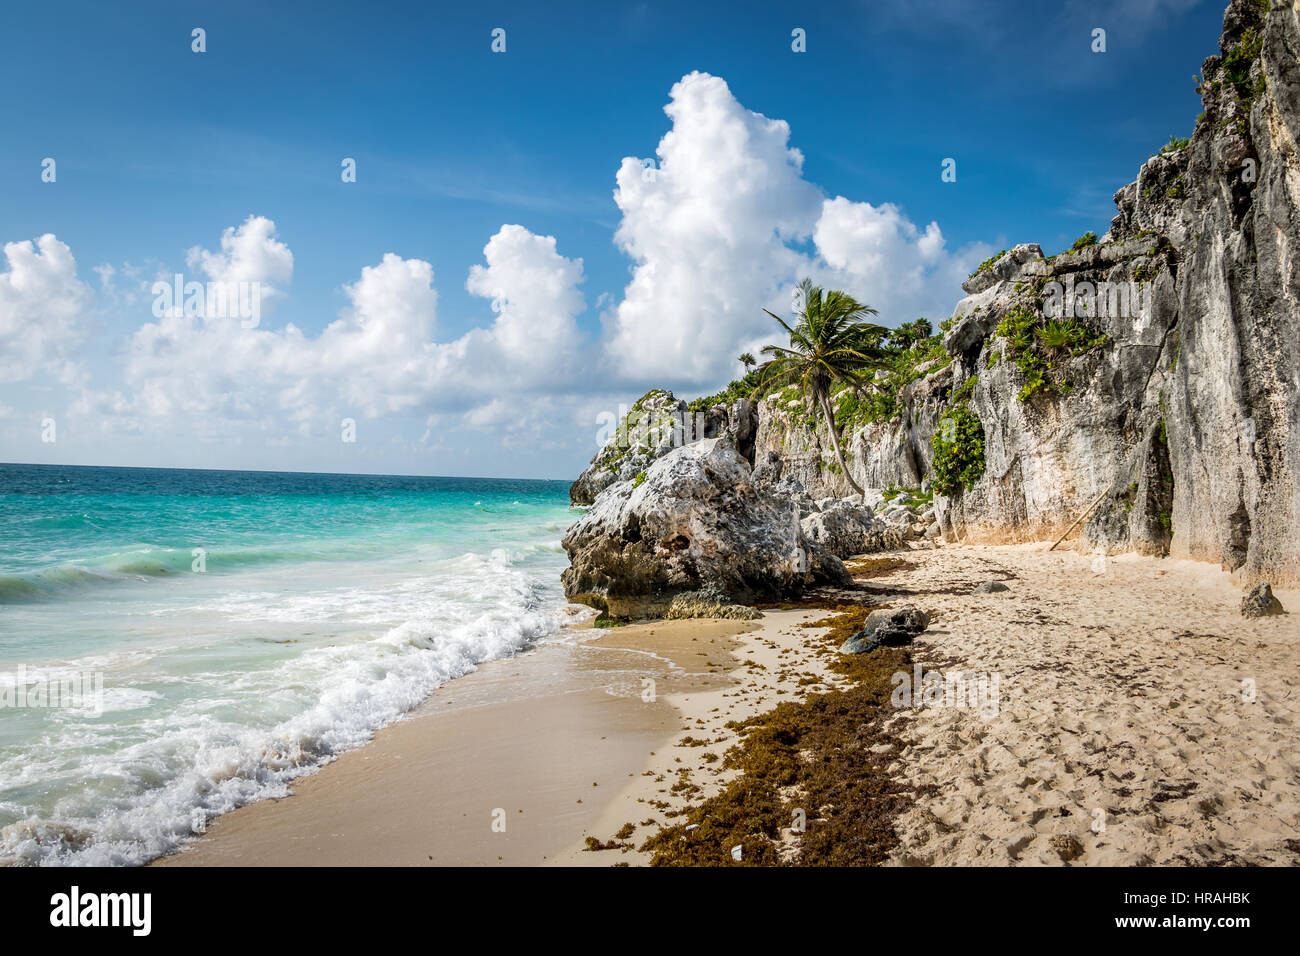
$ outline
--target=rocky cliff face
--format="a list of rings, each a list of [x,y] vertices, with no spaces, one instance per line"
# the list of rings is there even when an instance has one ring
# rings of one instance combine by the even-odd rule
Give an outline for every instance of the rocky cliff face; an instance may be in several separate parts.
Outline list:
[[[943,340],[949,361],[928,363],[898,394],[897,414],[885,422],[846,423],[842,434],[850,471],[867,488],[941,486],[934,500],[938,522],[949,541],[1004,542],[1052,539],[1086,513],[1076,548],[1166,554],[1219,563],[1246,582],[1300,583],[1300,98],[1300,2],[1233,0],[1225,15],[1220,53],[1201,68],[1204,111],[1189,141],[1172,143],[1142,166],[1136,180],[1115,193],[1117,213],[1105,237],[1049,258],[1035,244],[1020,245],[983,265],[966,283]],[[822,424],[812,420],[794,393],[712,409],[677,436],[727,435],[746,463],[815,499],[849,495]],[[632,453],[608,445],[574,486],[574,502],[588,502],[617,481],[631,481],[676,444],[661,440],[636,444]],[[652,393],[642,400],[653,416],[669,410],[690,419],[671,393]],[[961,481],[944,477],[960,467]]]
[[[1181,188],[1150,191],[1149,182],[1172,172],[1147,164],[1134,187],[1121,191],[1114,233],[1127,236],[1144,228],[1160,228],[1175,249],[1167,264],[1177,308],[1178,363],[1168,376],[1167,402],[1170,461],[1173,483],[1173,554],[1218,562],[1248,580],[1300,581],[1300,307],[1300,25],[1300,6],[1281,0],[1233,0],[1226,14],[1220,56],[1208,59],[1201,70],[1205,113],[1172,175],[1181,175]]]
[[[905,413],[898,418],[849,429],[842,437],[851,475],[863,488],[920,487],[929,472],[931,457],[930,437],[937,425],[951,381],[951,369],[946,366],[904,387],[899,399]],[[823,421],[810,417],[801,399],[790,390],[763,398],[755,407],[754,440],[755,455],[760,459],[772,453],[784,460],[784,474],[796,480],[815,498],[848,496],[852,490],[840,471]]]
[[[1080,539],[1084,548],[1162,553],[1219,563],[1247,580],[1300,581],[1300,353],[1300,162],[1296,146],[1300,122],[1300,9],[1291,3],[1235,0],[1226,11],[1220,55],[1204,62],[1201,89],[1205,110],[1187,144],[1175,144],[1143,165],[1136,181],[1116,193],[1117,215],[1100,245],[1043,261],[1023,246],[967,284],[948,343],[960,360],[957,375],[979,376],[970,401],[985,430],[985,473],[970,489],[940,503],[941,520],[948,534],[975,540],[1033,539],[1061,530],[1101,495]],[[1096,348],[1059,356],[1048,378],[1070,386],[1041,388],[1022,400],[1026,362],[1006,363],[1011,346],[1007,318],[1017,306],[1042,316],[1047,283],[1071,280],[1087,299],[1086,283],[1106,282],[1111,296],[1132,280],[1140,290],[1131,308],[1076,310],[1080,322],[1106,336]]]
[[[968,383],[970,409],[983,427],[983,473],[971,486],[937,501],[941,526],[949,538],[993,542],[1040,540],[1060,534],[1102,495],[1082,538],[1088,547],[1163,554],[1168,542],[1171,492],[1161,398],[1172,359],[1169,335],[1176,321],[1172,282],[1161,266],[1161,239],[1150,237],[1128,242],[1106,242],[1045,260],[1037,246],[1019,246],[1003,256],[996,269],[972,278],[944,343],[954,355],[954,377],[959,385]],[[1063,314],[1055,317],[1052,300],[1058,292]]]

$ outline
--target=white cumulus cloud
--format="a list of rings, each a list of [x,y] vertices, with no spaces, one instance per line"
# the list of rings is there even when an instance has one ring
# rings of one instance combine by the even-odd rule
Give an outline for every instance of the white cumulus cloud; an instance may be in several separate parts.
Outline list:
[[[8,268],[0,274],[0,382],[20,382],[39,375],[52,374],[61,381],[68,382],[77,375],[77,367],[68,356],[83,334],[78,322],[90,299],[90,290],[77,277],[76,263],[69,247],[49,233],[34,241],[9,242],[2,247]]]
[[[535,235],[520,225],[504,225],[483,249],[486,266],[473,265],[465,286],[470,293],[489,299],[497,315],[491,330],[492,343],[499,354],[499,365],[515,374],[518,385],[559,381],[573,366],[572,358],[581,336],[575,319],[585,308],[585,300],[578,287],[583,280],[583,260],[571,260],[557,254],[555,237]]]
[[[245,327],[237,317],[189,315],[174,309],[134,330],[127,343],[120,389],[86,393],[76,410],[104,414],[127,432],[164,428],[214,440],[248,426],[269,436],[282,433],[287,425],[305,436],[335,430],[341,417],[369,417],[421,409],[481,408],[474,421],[500,421],[510,404],[524,404],[518,393],[551,381],[579,346],[576,317],[586,306],[577,286],[582,280],[582,262],[558,254],[554,237],[537,236],[521,226],[507,225],[491,238],[484,250],[485,263],[470,270],[467,288],[500,304],[492,322],[445,343],[436,341],[438,299],[431,263],[388,253],[343,289],[349,305],[315,337],[291,323],[281,328]],[[273,238],[274,222],[252,216],[239,228],[223,232],[221,255],[191,251],[191,268],[197,262],[214,281],[262,281],[289,277],[293,253]]]
[[[720,77],[695,72],[673,85],[665,111],[673,125],[657,145],[657,162],[626,157],[618,171],[615,199],[623,215],[615,241],[635,262],[632,278],[617,306],[606,317],[609,353],[616,368],[630,380],[705,385],[731,377],[736,353],[771,339],[773,325],[761,309],[788,312],[792,288],[804,276],[843,288],[880,310],[882,322],[894,325],[927,313],[938,318],[960,297],[959,283],[984,247],[949,252],[938,223],[916,226],[897,206],[830,198],[803,177],[803,155],[790,144],[790,125],[744,108]]]
[[[273,283],[290,281],[293,271],[293,255],[287,245],[275,238],[276,228],[275,222],[266,217],[250,215],[241,225],[225,229],[220,238],[220,252],[213,252],[196,245],[188,251],[186,259],[188,268],[204,273],[209,281],[221,283],[252,282],[260,283],[264,297],[275,296],[279,291]]]

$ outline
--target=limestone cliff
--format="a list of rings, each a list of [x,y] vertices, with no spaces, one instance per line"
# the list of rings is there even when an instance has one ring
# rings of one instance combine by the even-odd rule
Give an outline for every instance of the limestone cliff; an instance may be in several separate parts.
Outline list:
[[[1201,88],[1205,110],[1188,142],[1172,144],[1142,166],[1136,181],[1116,193],[1117,215],[1100,244],[1048,260],[1021,253],[969,281],[949,341],[961,360],[957,374],[979,376],[970,401],[985,430],[985,473],[970,489],[938,503],[946,532],[972,540],[1034,539],[1061,529],[1102,495],[1081,536],[1082,547],[1157,552],[1220,563],[1246,581],[1300,582],[1300,263],[1300,162],[1296,147],[1300,121],[1300,4],[1235,0],[1226,10],[1220,55],[1204,61]],[[1041,335],[1010,364],[1017,306],[1041,318],[1046,284],[1054,282],[1084,290],[1080,321],[1106,338],[1101,345],[1057,360],[1047,383],[1022,400],[1027,379],[1024,351],[1042,350]],[[1106,282],[1112,301],[1087,304],[1088,283]],[[1135,282],[1140,292],[1127,308],[1113,300]]]

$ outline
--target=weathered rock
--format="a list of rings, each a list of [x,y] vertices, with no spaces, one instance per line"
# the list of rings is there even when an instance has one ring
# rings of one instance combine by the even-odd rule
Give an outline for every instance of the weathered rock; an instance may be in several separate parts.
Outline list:
[[[791,475],[783,475],[784,461],[778,452],[770,449],[760,455],[752,473],[752,480],[756,488],[780,498],[795,502],[801,517],[818,510],[817,504],[804,488],[797,478]]]
[[[1255,618],[1286,613],[1280,601],[1272,594],[1271,587],[1268,583],[1261,583],[1249,592],[1243,599],[1241,606],[1242,615],[1249,618]]]
[[[685,401],[677,399],[670,390],[653,389],[643,395],[618,422],[610,415],[611,433],[588,467],[570,487],[570,500],[573,505],[590,505],[601,491],[618,482],[634,480],[656,460],[674,449],[709,438],[726,436],[743,456],[753,455],[754,406],[745,400],[692,413]]]
[[[960,317],[946,334],[944,340],[945,349],[952,355],[964,355],[974,349],[978,349],[993,331],[998,322],[998,315],[991,310],[982,307]]]
[[[853,578],[838,556],[829,550],[814,543],[809,543],[809,569],[813,583],[846,588],[853,586]]]
[[[774,449],[767,449],[755,462],[752,474],[752,480],[756,485],[772,487],[781,481],[784,461],[779,453]]]
[[[996,580],[991,580],[982,583],[973,589],[973,593],[982,594],[1005,592],[1009,590],[1007,586],[1001,582]]]
[[[978,293],[1000,281],[1012,280],[1021,275],[1026,264],[1043,258],[1043,251],[1037,243],[1026,243],[1017,245],[1006,251],[996,260],[980,270],[962,283],[963,289],[969,293]]]
[[[895,609],[883,609],[872,612],[867,618],[862,629],[845,641],[839,649],[841,653],[856,654],[868,652],[880,646],[899,646],[910,644],[914,638],[928,627],[930,619],[926,613],[911,605]]]
[[[804,537],[808,542],[821,546],[839,558],[885,550],[894,550],[902,545],[902,537],[897,531],[888,527],[857,501],[850,499],[817,502],[818,510],[803,517],[800,523]]]
[[[680,593],[673,596],[665,617],[669,619],[685,619],[710,618],[736,620],[755,620],[763,617],[761,612],[749,606],[732,602],[727,597],[709,589]]]
[[[708,439],[669,452],[649,466],[643,483],[621,482],[606,488],[562,540],[572,565],[562,575],[568,598],[600,608],[616,618],[663,616],[676,595],[708,587],[743,604],[760,597],[796,595],[817,576],[799,526],[795,504],[758,491],[752,483],[750,466],[731,444],[721,439]],[[823,558],[817,561],[822,575],[833,574],[833,565]]]
[[[877,516],[880,525],[890,537],[890,541],[896,540],[900,543],[892,546],[901,548],[901,542],[924,536],[927,526],[923,523],[918,522],[916,515],[908,508],[891,505]]]

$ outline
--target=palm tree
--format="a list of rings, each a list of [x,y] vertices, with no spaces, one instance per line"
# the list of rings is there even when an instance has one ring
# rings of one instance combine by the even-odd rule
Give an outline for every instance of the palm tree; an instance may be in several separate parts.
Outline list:
[[[744,366],[747,374],[752,367],[757,364],[756,360],[751,352],[744,352],[738,357],[738,361]]]
[[[860,321],[864,316],[876,314],[877,310],[860,303],[847,293],[835,290],[827,292],[805,278],[800,284],[801,302],[793,328],[778,316],[765,309],[789,334],[789,348],[769,344],[761,351],[773,357],[763,365],[763,387],[798,383],[805,400],[811,408],[819,410],[826,422],[832,446],[842,471],[853,491],[865,497],[864,491],[851,477],[839,440],[830,394],[832,385],[840,381],[858,390],[865,384],[861,371],[881,365],[868,342],[877,341],[887,330],[873,324]]]
[[[912,322],[905,323],[892,331],[890,338],[890,343],[904,349],[908,349],[931,336],[933,332],[931,324],[927,318],[920,318]]]

